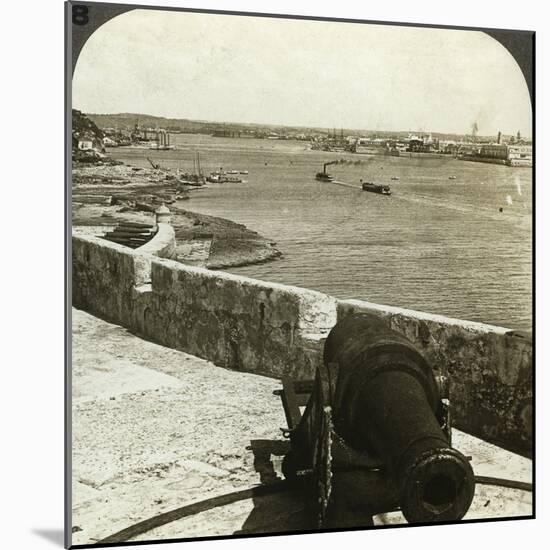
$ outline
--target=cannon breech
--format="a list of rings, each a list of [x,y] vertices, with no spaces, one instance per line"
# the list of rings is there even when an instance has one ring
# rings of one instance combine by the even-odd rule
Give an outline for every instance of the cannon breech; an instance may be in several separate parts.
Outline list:
[[[472,501],[475,487],[474,475],[468,459],[452,447],[450,405],[446,377],[437,374],[413,344],[402,335],[390,329],[376,316],[356,313],[345,318],[332,329],[325,344],[323,364],[318,367],[314,381],[309,382],[284,380],[281,395],[288,423],[291,448],[283,462],[284,476],[302,485],[319,527],[341,527],[372,524],[372,516],[400,509],[408,522],[459,521],[466,513]],[[305,404],[305,410],[300,414],[299,404]]]

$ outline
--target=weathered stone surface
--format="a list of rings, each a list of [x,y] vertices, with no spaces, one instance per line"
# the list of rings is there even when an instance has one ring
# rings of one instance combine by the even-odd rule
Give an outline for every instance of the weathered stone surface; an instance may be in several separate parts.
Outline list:
[[[193,354],[229,368],[279,377],[285,374],[297,377],[312,377],[323,348],[304,341],[304,335],[327,333],[336,321],[336,299],[314,291],[264,282],[220,272],[216,272],[154,257],[140,249],[132,250],[94,237],[74,236],[73,241],[73,304],[105,319],[122,325],[152,340]],[[117,257],[121,264],[115,266]]]
[[[278,428],[286,424],[280,399],[271,393],[281,387],[277,381],[247,373],[233,372],[188,354],[140,339],[121,327],[107,323],[82,311],[73,310],[73,386],[81,398],[73,400],[72,417],[72,506],[73,544],[90,544],[140,521],[194,502],[282,479],[281,461],[289,446]],[[310,525],[302,510],[304,502],[302,492],[286,491],[275,495],[238,502],[184,518],[143,534],[134,540],[161,540],[186,537],[225,536],[242,533],[283,532],[308,529]],[[457,449],[471,457],[475,474],[503,477],[528,482],[532,480],[531,461],[454,430],[453,441]],[[533,513],[531,492],[479,485],[466,519],[524,516]],[[399,513],[376,515],[374,524],[403,523],[405,518]],[[322,336],[312,335],[307,341],[322,343]]]
[[[208,270],[157,257],[140,249],[133,250],[92,236],[73,236],[73,305],[127,328],[155,342],[191,353],[225,367],[275,377],[287,375],[297,378],[312,378],[322,357],[324,338],[339,319],[353,312],[363,311],[377,314],[383,322],[402,333],[417,345],[432,364],[451,379],[454,416],[458,427],[477,436],[525,453],[531,449],[532,352],[530,339],[502,328],[354,300],[342,301],[318,292]],[[171,249],[161,246],[156,249],[158,254],[169,254]]]
[[[514,450],[530,453],[532,439],[532,344],[530,338],[513,334],[508,329],[398,308],[354,300],[338,302],[338,320],[354,312],[366,312],[378,315],[382,322],[401,333],[416,344],[431,364],[450,378],[453,416],[457,427],[484,439],[495,442]]]
[[[158,257],[165,258],[172,258],[175,256],[176,242],[174,229],[170,223],[157,223],[157,231],[154,237],[147,243],[137,249],[140,253],[151,254]]]
[[[279,285],[183,265],[175,262],[161,260],[152,262],[152,294],[141,325],[145,335],[166,345],[184,350],[229,368],[275,376],[286,374],[295,376],[312,375],[316,367],[304,356],[303,333],[327,331],[334,325],[336,318],[336,303],[334,298],[312,291]]]
[[[143,255],[136,264],[136,255],[134,251],[128,248],[97,237],[87,236],[73,236],[72,243],[72,288],[73,304],[77,307],[90,312],[104,319],[126,326],[130,324],[131,317],[130,312],[134,290],[134,286],[143,282],[143,277],[148,278],[147,265],[151,258]]]

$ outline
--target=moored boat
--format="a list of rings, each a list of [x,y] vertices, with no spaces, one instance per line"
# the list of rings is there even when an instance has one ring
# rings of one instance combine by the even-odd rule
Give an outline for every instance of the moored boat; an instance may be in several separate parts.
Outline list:
[[[223,176],[219,176],[218,182],[221,183],[241,183],[243,180],[241,178],[234,176],[225,175]]]
[[[213,172],[206,178],[206,181],[214,183],[241,183],[243,182],[242,178],[236,176],[226,175],[230,172],[225,173]]]
[[[206,183],[206,179],[203,175],[185,173],[181,174],[181,172],[176,178],[176,182],[185,185],[194,186],[198,187],[202,186]]]
[[[154,150],[164,151],[167,150],[175,150],[175,146],[173,145],[159,145],[158,143],[154,142],[153,143],[149,145],[149,149]]]

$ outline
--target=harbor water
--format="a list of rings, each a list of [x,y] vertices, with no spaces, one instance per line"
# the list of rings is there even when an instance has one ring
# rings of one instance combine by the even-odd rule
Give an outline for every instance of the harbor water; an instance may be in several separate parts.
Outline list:
[[[230,269],[234,273],[251,277],[314,289],[342,298],[352,298],[498,325],[518,330],[532,330],[532,170],[443,158],[418,158],[359,155],[350,153],[310,151],[307,142],[240,138],[218,138],[202,135],[176,134],[171,137],[176,150],[161,151],[133,148],[112,149],[112,157],[137,166],[149,166],[147,157],[167,167],[193,171],[193,151],[199,151],[203,173],[223,169],[249,170],[244,183],[208,184],[207,188],[192,191],[191,199],[180,206],[198,212],[227,218],[246,225],[276,243],[284,257],[273,262]],[[326,168],[338,180],[358,187],[351,187],[315,180],[324,163],[337,159],[348,161]],[[359,179],[391,185],[392,195],[386,196],[360,191]]]

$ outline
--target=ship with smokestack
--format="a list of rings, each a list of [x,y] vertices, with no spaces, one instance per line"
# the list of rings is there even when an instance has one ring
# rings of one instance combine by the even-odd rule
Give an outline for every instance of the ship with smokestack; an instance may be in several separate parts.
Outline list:
[[[336,164],[340,161],[332,161],[323,164],[323,171],[316,174],[316,179],[320,181],[331,182],[335,181],[334,180],[334,176],[330,174],[326,171],[326,167],[330,165]]]
[[[338,164],[361,164],[361,161],[350,161],[342,158],[342,159],[331,161],[323,164],[323,172],[317,172],[315,176],[317,180],[325,182],[330,182],[348,187],[359,188],[364,191],[371,192],[388,196],[391,195],[390,185],[378,184],[371,182],[365,182],[361,179],[360,181],[361,187],[357,187],[356,185],[340,181],[336,181],[334,176],[327,172],[327,166]],[[395,179],[400,179],[396,177]]]

